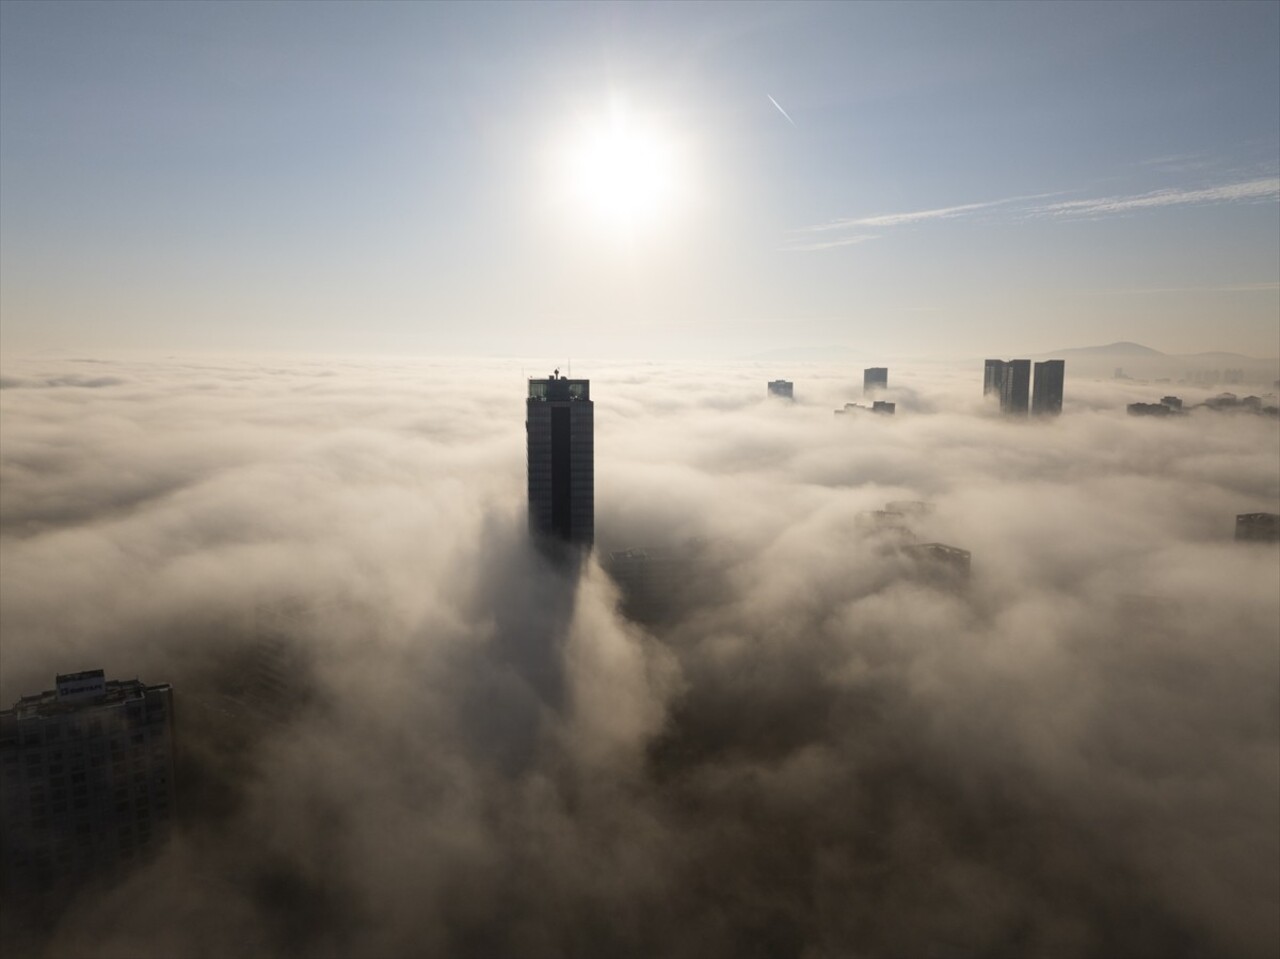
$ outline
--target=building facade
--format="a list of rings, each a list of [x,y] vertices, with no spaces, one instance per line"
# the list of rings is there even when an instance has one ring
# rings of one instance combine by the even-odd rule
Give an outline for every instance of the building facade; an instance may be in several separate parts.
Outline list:
[[[1034,363],[1034,381],[1032,403],[1032,413],[1039,415],[1059,415],[1062,409],[1065,365],[1064,360],[1048,360]]]
[[[794,399],[794,386],[791,381],[781,380],[769,381],[767,385],[767,393],[771,397],[790,399]]]
[[[1016,359],[1006,362],[1001,387],[1001,412],[1010,415],[1024,415],[1028,413],[1030,395],[1031,361],[1027,359]]]
[[[887,389],[887,382],[888,372],[887,368],[866,368],[864,371],[864,395],[880,389]]]
[[[0,886],[8,896],[41,894],[107,874],[157,851],[170,836],[174,815],[173,722],[171,686],[145,684],[138,680],[106,681],[102,669],[57,676],[55,689],[21,698],[13,708],[0,712]]]
[[[526,404],[528,508],[530,533],[589,548],[594,542],[594,442],[593,409],[588,380],[561,377],[557,369],[550,378],[529,380]]]
[[[1280,542],[1280,514],[1270,513],[1249,513],[1236,515],[1235,537],[1236,541],[1263,542]]]
[[[1005,361],[996,359],[986,359],[984,369],[984,380],[983,395],[1000,397],[1002,393],[1006,365]]]

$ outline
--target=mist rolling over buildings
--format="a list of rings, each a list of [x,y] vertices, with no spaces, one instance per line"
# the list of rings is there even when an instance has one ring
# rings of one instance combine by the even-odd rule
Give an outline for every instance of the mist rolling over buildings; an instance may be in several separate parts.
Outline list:
[[[983,403],[980,366],[897,371],[900,415],[832,422],[832,403],[858,389],[860,368],[804,367],[791,405],[764,397],[765,367],[593,364],[596,552],[573,583],[527,540],[523,364],[473,361],[58,361],[6,362],[0,437],[2,701],[42,688],[69,662],[172,684],[178,753],[178,833],[154,860],[111,885],[89,887],[45,929],[5,928],[38,954],[521,955],[610,954],[1267,955],[1275,943],[1279,873],[1276,651],[1280,557],[1272,544],[1235,542],[1235,514],[1274,511],[1280,495],[1275,420],[1197,413],[1158,424],[1124,415],[1139,385],[1068,380],[1062,417],[1011,422]],[[657,626],[626,618],[603,557],[644,545],[687,555],[679,605]],[[895,505],[915,540],[959,545],[973,557],[968,584],[957,591],[908,574],[890,533],[869,529],[862,516]]]
[[[0,952],[6,959],[530,957],[1274,959],[1280,940],[1280,4],[1268,3],[170,4],[0,2]]]

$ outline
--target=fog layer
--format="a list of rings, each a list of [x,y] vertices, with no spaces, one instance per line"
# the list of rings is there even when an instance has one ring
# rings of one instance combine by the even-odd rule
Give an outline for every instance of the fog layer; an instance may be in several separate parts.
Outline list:
[[[583,366],[596,404],[596,553],[578,571],[556,566],[526,540],[523,376],[549,372],[511,362],[252,361],[9,360],[0,395],[0,702],[50,687],[55,673],[95,668],[174,686],[181,800],[179,834],[154,861],[109,888],[90,887],[44,927],[7,924],[8,947],[39,956],[97,956],[1273,956],[1280,947],[1280,551],[1231,541],[1236,513],[1280,510],[1280,435],[1275,418],[1201,410],[1167,421],[1125,416],[1124,403],[1158,396],[1159,387],[1067,378],[1064,415],[1044,422],[1007,422],[981,402],[981,369],[891,369],[896,416],[831,412],[861,397],[861,368]],[[942,588],[908,574],[893,531],[875,532],[864,514],[901,499],[933,503],[908,534],[972,551],[968,589]],[[608,554],[629,547],[670,547],[685,565],[661,617],[624,617]],[[766,400],[765,382],[795,379],[797,403]]]

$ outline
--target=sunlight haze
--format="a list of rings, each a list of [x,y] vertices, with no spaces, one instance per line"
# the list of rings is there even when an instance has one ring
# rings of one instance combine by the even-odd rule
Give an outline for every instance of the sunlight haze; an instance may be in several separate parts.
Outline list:
[[[1277,4],[291,4],[5,3],[0,11],[0,290],[5,350],[113,348],[732,357],[785,348],[860,348],[962,357],[1132,340],[1172,353],[1219,349],[1275,357],[1280,306],[1280,106]]]

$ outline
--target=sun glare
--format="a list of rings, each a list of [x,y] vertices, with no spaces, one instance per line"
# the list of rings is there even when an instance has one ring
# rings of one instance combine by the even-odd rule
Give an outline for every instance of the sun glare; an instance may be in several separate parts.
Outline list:
[[[629,234],[642,227],[655,224],[673,212],[677,184],[676,151],[672,140],[653,124],[631,113],[623,104],[615,103],[607,117],[583,122],[575,132],[565,151],[564,173],[568,193],[578,210],[597,224],[617,232]]]

